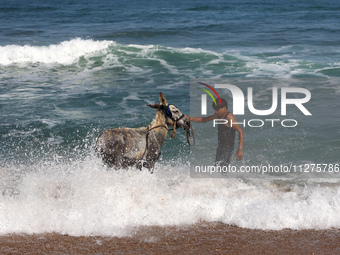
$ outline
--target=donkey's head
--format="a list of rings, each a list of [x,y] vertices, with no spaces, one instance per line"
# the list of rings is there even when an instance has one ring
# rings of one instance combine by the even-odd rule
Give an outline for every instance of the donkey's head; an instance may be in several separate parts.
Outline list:
[[[159,103],[152,105],[148,105],[149,107],[159,109],[157,110],[161,111],[166,118],[166,124],[169,126],[173,126],[175,129],[179,127],[183,128],[186,132],[189,132],[191,127],[190,121],[188,117],[183,114],[176,106],[172,104],[168,104],[166,99],[162,93],[160,91],[159,96],[160,103]]]

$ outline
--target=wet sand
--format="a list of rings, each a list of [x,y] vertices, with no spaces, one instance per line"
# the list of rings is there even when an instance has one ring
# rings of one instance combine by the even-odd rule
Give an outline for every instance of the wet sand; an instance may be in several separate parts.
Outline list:
[[[131,236],[119,238],[120,237],[103,237],[99,236],[83,237],[77,237],[53,233],[49,233],[36,235],[20,235],[16,234],[0,236],[0,254],[340,254],[340,229],[318,230],[291,230],[287,229],[278,231],[269,231],[245,229],[220,223],[207,223],[203,222],[198,224],[179,227],[144,227],[131,230]]]

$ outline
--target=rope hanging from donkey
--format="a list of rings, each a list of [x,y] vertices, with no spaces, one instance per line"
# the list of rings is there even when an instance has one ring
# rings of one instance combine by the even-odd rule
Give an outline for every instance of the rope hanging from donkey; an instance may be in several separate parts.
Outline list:
[[[169,130],[167,126],[163,124],[164,125],[158,125],[151,128],[148,127],[147,133],[146,136],[146,144],[144,152],[141,159],[143,159],[146,153],[148,146],[149,139],[148,139],[150,131],[157,128],[162,127],[166,128],[168,131],[169,133]]]
[[[146,136],[146,146],[144,152],[142,156],[142,160],[143,159],[146,153],[148,147],[149,141],[149,133],[154,129],[162,127],[166,129],[170,135],[170,137],[171,139],[175,137],[176,132],[176,128],[175,127],[177,123],[175,122],[173,127],[174,133],[172,134],[167,126],[163,124],[164,125],[158,125],[151,128],[148,127],[148,128]],[[190,135],[190,131],[187,131],[186,137],[187,135],[187,141],[190,146],[194,146],[195,144],[195,138],[193,129],[191,125],[190,124],[191,133]],[[193,137],[193,144],[190,144],[190,137]]]

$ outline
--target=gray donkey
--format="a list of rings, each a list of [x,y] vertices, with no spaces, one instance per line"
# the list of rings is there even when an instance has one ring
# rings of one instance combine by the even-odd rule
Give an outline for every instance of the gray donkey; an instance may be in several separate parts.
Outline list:
[[[160,103],[147,106],[157,109],[157,112],[155,117],[149,126],[137,128],[118,128],[106,130],[98,137],[96,144],[96,149],[99,155],[108,166],[113,167],[117,169],[132,166],[137,166],[140,170],[143,166],[152,171],[156,162],[160,156],[161,152],[161,147],[166,138],[168,131],[172,138],[175,136],[176,128],[181,127],[187,132],[187,140],[189,144],[190,130],[193,131],[188,117],[181,113],[181,111],[175,106],[167,103],[167,101],[161,92],[159,96]],[[169,131],[169,126],[173,126],[174,131],[173,135]]]

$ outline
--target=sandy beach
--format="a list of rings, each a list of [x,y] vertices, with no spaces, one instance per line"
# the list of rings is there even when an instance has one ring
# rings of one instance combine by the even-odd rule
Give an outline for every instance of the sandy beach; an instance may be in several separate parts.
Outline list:
[[[0,236],[0,253],[3,254],[340,254],[340,229],[318,230],[291,230],[287,229],[278,231],[269,231],[245,229],[220,223],[209,223],[203,222],[198,224],[179,227],[175,226],[167,227],[145,227],[131,230],[131,236],[119,238],[117,237],[103,237],[99,236],[79,237],[50,233],[35,235],[19,234],[15,234]]]

